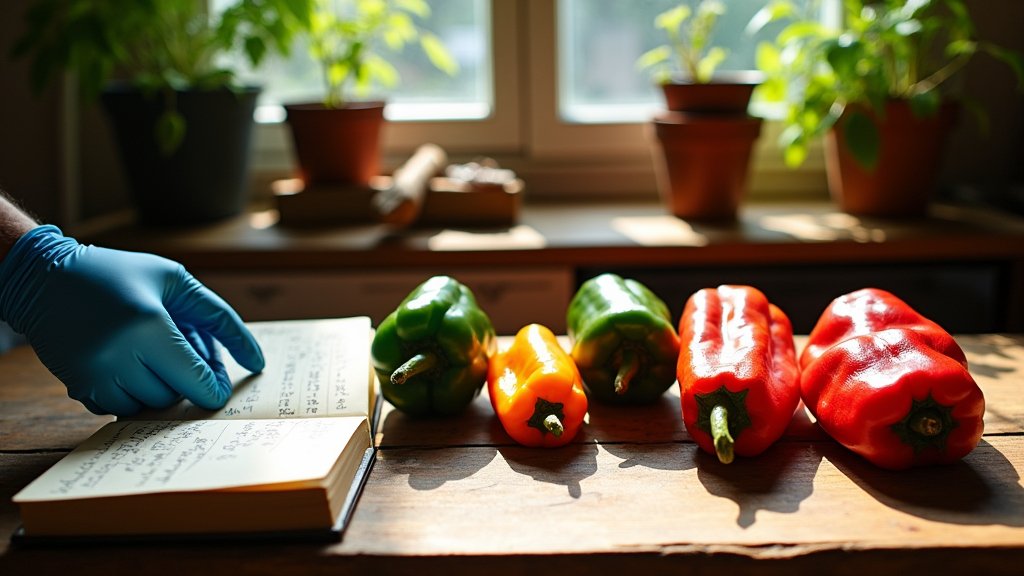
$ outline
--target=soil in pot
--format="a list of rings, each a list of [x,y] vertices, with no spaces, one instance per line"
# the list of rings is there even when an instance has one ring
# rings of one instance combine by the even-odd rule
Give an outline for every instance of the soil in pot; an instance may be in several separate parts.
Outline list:
[[[368,185],[373,177],[380,174],[380,134],[384,121],[384,101],[367,102],[353,102],[337,108],[329,108],[320,103],[298,104],[285,105],[287,121],[291,128],[300,176],[306,184],[347,184]]]
[[[873,169],[865,168],[853,156],[845,144],[846,115],[827,136],[825,141],[828,183],[833,199],[844,212],[856,215],[884,217],[916,217],[925,215],[936,184],[947,137],[955,122],[958,112],[957,105],[945,103],[935,115],[923,117],[916,116],[905,101],[892,101],[887,104],[884,117],[880,117],[869,111],[862,111],[875,122],[879,132],[879,151],[877,164]]]
[[[145,224],[168,225],[192,225],[210,222],[239,214],[245,206],[248,195],[248,174],[253,115],[260,88],[178,91],[171,94],[160,92],[144,92],[126,85],[110,86],[101,96],[102,104],[111,121],[140,221]],[[168,107],[168,98],[172,98],[185,123],[184,139],[170,155],[161,150],[155,136],[156,121]]]

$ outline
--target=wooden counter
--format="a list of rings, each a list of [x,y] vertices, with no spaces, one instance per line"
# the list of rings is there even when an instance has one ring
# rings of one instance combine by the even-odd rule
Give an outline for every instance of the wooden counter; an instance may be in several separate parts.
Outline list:
[[[0,358],[0,574],[195,574],[491,574],[738,574],[1021,574],[1024,552],[1024,335],[958,336],[987,399],[986,432],[979,446],[958,465],[895,473],[879,470],[835,444],[804,417],[795,417],[787,435],[764,455],[725,466],[695,448],[682,427],[675,389],[654,406],[635,409],[592,407],[588,425],[572,445],[556,450],[525,449],[508,440],[483,396],[463,416],[450,420],[418,421],[385,409],[378,435],[379,456],[343,541],[335,544],[291,543],[102,546],[64,549],[11,547],[7,539],[19,522],[10,497],[108,419],[88,414],[38,362],[30,349],[20,348]]]

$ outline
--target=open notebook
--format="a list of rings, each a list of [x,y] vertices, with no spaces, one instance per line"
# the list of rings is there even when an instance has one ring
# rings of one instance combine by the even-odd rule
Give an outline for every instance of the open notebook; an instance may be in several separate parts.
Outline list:
[[[225,408],[211,413],[184,401],[166,410],[149,412],[107,424],[15,496],[23,524],[14,540],[35,541],[105,538],[232,537],[340,537],[374,459],[372,432],[377,418],[377,389],[369,357],[372,329],[368,317],[248,323],[267,358],[264,372],[252,376],[221,351],[236,388]]]

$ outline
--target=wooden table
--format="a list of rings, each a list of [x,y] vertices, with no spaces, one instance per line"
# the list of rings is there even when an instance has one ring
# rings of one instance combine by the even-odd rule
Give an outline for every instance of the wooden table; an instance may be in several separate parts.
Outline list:
[[[483,396],[459,419],[419,422],[385,408],[378,436],[379,456],[343,541],[335,544],[296,543],[128,545],[61,549],[11,547],[7,539],[19,522],[10,497],[105,422],[66,397],[64,388],[40,365],[30,349],[20,348],[0,358],[0,574],[183,574],[219,572],[229,574],[574,574],[791,573],[859,574],[1022,574],[1024,553],[1024,335],[976,335],[959,337],[988,402],[985,436],[976,450],[957,465],[895,473],[877,469],[832,442],[804,417],[796,417],[784,439],[758,459],[740,459],[727,467],[697,450],[682,428],[675,389],[657,405],[636,409],[592,407],[588,425],[573,444],[553,451],[515,446],[504,433]]]

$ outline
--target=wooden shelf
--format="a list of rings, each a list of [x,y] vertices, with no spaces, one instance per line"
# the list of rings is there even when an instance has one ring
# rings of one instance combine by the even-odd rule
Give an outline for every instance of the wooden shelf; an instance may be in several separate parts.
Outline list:
[[[677,315],[688,294],[701,287],[723,283],[756,284],[789,313],[797,330],[809,331],[821,310],[834,296],[869,285],[891,290],[953,331],[969,333],[1024,331],[1024,219],[985,210],[935,205],[927,218],[908,220],[859,219],[839,212],[828,202],[745,204],[737,222],[713,224],[688,222],[672,217],[657,203],[525,204],[517,226],[480,229],[417,228],[397,231],[382,225],[343,226],[313,229],[289,228],[274,224],[274,213],[257,211],[214,225],[186,230],[123,227],[85,238],[98,245],[153,252],[179,261],[251,320],[368,314],[377,322],[416,284],[433,274],[459,275],[476,293],[490,295],[483,304],[497,319],[498,330],[512,333],[521,316],[504,314],[514,307],[534,313],[528,321],[542,322],[558,332],[564,330],[563,308],[580,282],[601,271],[615,271],[648,283]],[[524,307],[528,301],[544,305]]]
[[[738,222],[722,224],[689,223],[668,215],[660,205],[649,203],[621,204],[525,204],[519,225],[510,227],[450,230],[423,228],[398,231],[376,224],[307,229],[276,226],[273,212],[253,212],[214,225],[184,230],[127,226],[84,238],[99,245],[156,252],[195,268],[213,267],[232,270],[374,268],[434,265],[493,266],[498,251],[502,265],[628,265],[669,266],[704,264],[725,265],[782,263],[869,262],[914,260],[945,260],[1024,257],[1024,220],[1007,215],[951,206],[935,206],[927,219],[901,221],[860,219],[837,212],[829,202],[807,203],[753,204],[743,208]]]

